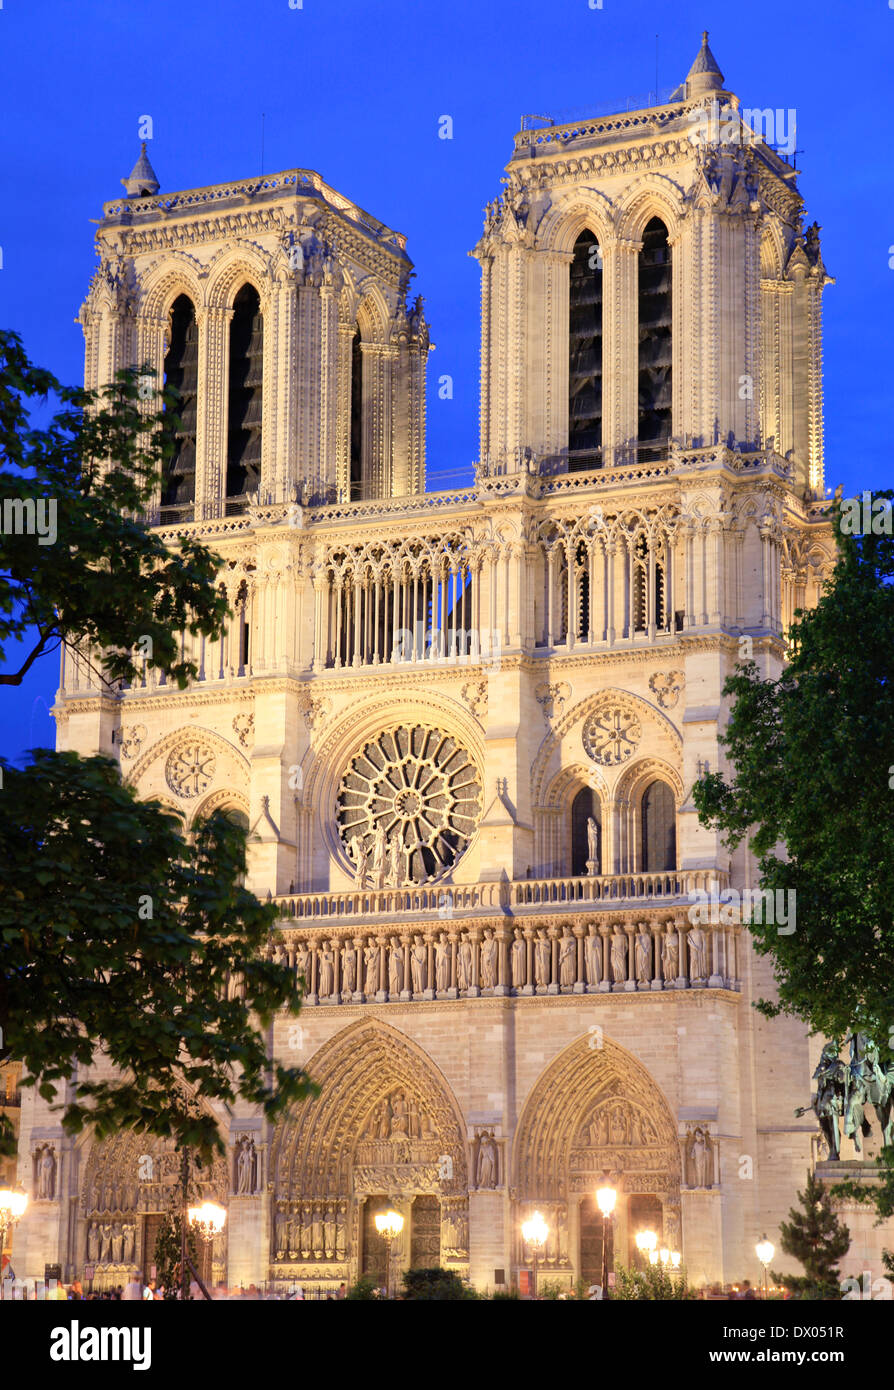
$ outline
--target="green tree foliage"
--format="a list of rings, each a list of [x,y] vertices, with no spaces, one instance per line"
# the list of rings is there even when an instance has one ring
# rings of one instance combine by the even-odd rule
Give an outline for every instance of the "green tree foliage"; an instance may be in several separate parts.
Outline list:
[[[875,1040],[883,1066],[894,1057],[894,539],[890,534],[842,534],[840,506],[830,512],[839,552],[832,578],[815,609],[797,613],[790,634],[789,662],[777,680],[762,680],[754,663],[743,664],[724,686],[731,703],[729,725],[722,740],[732,767],[731,780],[710,772],[692,790],[702,823],[719,829],[731,850],[747,836],[759,860],[761,887],[793,893],[797,911],[795,931],[781,931],[772,922],[753,922],[750,929],[757,951],[771,957],[779,999],[759,1001],[757,1007],[769,1017],[785,1011],[803,1020],[812,1031],[832,1040],[860,1032]],[[894,1153],[882,1150],[881,1184],[850,1192],[846,1184],[834,1189],[875,1206],[880,1218],[894,1211]]]
[[[806,1271],[804,1277],[772,1273],[774,1282],[782,1285],[801,1298],[816,1300],[833,1300],[841,1298],[841,1276],[836,1263],[850,1247],[850,1232],[832,1210],[830,1194],[822,1182],[808,1171],[805,1191],[797,1193],[802,1209],[791,1208],[788,1221],[780,1224],[780,1241],[782,1250],[798,1261]]]
[[[791,1012],[827,1038],[844,1037],[856,1030],[872,1036],[889,1057],[894,1021],[894,589],[894,540],[886,535],[841,536],[837,510],[832,514],[840,549],[833,578],[814,610],[798,614],[792,628],[790,660],[778,680],[762,680],[751,662],[727,680],[724,693],[731,701],[730,721],[722,741],[732,765],[732,780],[711,772],[694,787],[694,800],[703,823],[720,829],[732,849],[747,835],[759,860],[762,887],[796,893],[796,929],[788,934],[767,921],[751,925],[757,951],[772,956],[779,1000],[760,1002],[763,1013]]]
[[[309,1092],[308,1079],[299,1067],[270,1066],[264,1031],[279,1008],[298,1013],[301,997],[291,970],[261,958],[275,927],[276,910],[243,889],[246,833],[220,812],[198,827],[188,844],[179,817],[156,803],[138,801],[111,759],[39,750],[23,769],[0,762],[0,1055],[24,1062],[23,1082],[52,1102],[62,1089],[62,1123],[70,1133],[91,1124],[100,1138],[123,1128],[172,1138],[206,1156],[222,1146],[215,1121],[201,1102],[256,1102],[272,1120]],[[133,645],[150,637],[148,662],[182,685],[193,671],[180,657],[177,629],[217,634],[226,606],[214,586],[220,560],[190,540],[174,555],[138,518],[151,496],[165,450],[171,415],[144,415],[135,373],[126,374],[99,399],[61,386],[48,374],[32,366],[14,334],[0,336],[0,516],[8,498],[55,499],[59,535],[53,545],[40,546],[37,535],[0,530],[0,660],[9,643],[25,643],[29,654],[4,682],[18,683],[34,660],[62,643],[79,650],[103,648],[96,660],[108,687],[106,699],[118,699],[117,680],[135,676]],[[30,428],[26,402],[56,392],[64,406],[42,431]],[[11,1121],[1,1118],[0,1153],[15,1153]],[[118,1074],[85,1072],[98,1052],[103,1052]],[[76,1089],[64,1090],[73,1065],[78,1069]]]
[[[148,378],[135,370],[125,371],[100,394],[62,386],[53,376],[30,362],[17,335],[0,332],[0,515],[13,523],[0,529],[0,656],[9,659],[9,643],[24,644],[25,653],[12,670],[0,672],[0,684],[19,685],[36,658],[64,644],[93,658],[106,682],[136,678],[143,657],[182,687],[196,672],[195,664],[180,657],[178,634],[182,629],[212,637],[218,635],[227,610],[225,597],[214,588],[220,559],[203,544],[183,536],[174,550],[140,520],[152,501],[165,459],[172,453],[176,400],[172,393],[163,393],[160,412],[142,398]],[[46,545],[26,525],[29,502],[38,516],[37,505],[54,503],[56,538]],[[29,402],[53,396],[61,405],[45,428],[32,429]]]

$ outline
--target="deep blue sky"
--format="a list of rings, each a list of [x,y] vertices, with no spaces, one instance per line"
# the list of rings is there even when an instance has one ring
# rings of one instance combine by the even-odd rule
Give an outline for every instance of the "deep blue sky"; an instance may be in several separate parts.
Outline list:
[[[95,265],[92,223],[135,162],[139,117],[151,114],[155,129],[149,152],[164,192],[242,178],[260,173],[262,113],[266,113],[264,172],[307,166],[394,228],[406,233],[437,346],[430,363],[430,382],[446,371],[454,377],[454,399],[441,402],[430,388],[428,452],[430,487],[465,482],[477,449],[479,269],[466,254],[480,235],[482,206],[497,193],[521,113],[557,113],[624,105],[654,89],[657,34],[659,89],[683,80],[706,28],[728,87],[748,106],[795,108],[807,215],[823,225],[824,260],[838,283],[825,293],[827,483],[852,489],[890,485],[889,436],[894,237],[892,197],[894,11],[882,0],[808,7],[753,0],[748,4],[607,0],[596,10],[583,0],[305,0],[300,10],[283,0],[4,0],[0,16],[0,166],[2,170],[0,324],[19,330],[33,359],[72,383],[82,376],[82,334],[74,319]],[[38,662],[23,690],[4,689],[0,751],[12,756],[34,743],[52,743],[54,727],[41,702],[51,705],[57,681],[56,656]],[[438,139],[438,117],[453,116],[454,140]]]

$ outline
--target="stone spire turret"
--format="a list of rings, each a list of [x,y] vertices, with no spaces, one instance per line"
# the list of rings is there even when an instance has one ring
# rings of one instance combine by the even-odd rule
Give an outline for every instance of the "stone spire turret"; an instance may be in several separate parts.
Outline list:
[[[146,143],[142,142],[139,157],[128,178],[120,180],[127,191],[128,197],[151,196],[158,192],[160,185],[146,153]]]
[[[701,48],[687,75],[686,82],[686,97],[697,96],[712,90],[722,90],[724,77],[708,45],[708,31],[703,31]]]

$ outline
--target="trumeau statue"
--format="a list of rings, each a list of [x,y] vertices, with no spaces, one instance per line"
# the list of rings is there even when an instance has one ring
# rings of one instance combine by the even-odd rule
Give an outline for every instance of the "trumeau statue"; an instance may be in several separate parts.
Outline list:
[[[494,1189],[497,1185],[497,1151],[495,1142],[492,1134],[486,1131],[480,1136],[476,1178],[476,1185],[478,1189]]]

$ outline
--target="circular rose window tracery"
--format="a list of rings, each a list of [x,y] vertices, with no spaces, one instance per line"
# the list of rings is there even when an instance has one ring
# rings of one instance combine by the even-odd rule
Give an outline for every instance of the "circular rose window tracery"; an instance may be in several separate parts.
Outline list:
[[[212,782],[215,771],[215,755],[207,744],[192,742],[180,746],[171,753],[166,763],[166,779],[170,788],[180,797],[190,799],[204,792]]]
[[[596,763],[609,766],[621,763],[631,756],[641,739],[642,731],[640,723],[636,715],[621,706],[610,706],[590,716],[584,727],[582,737],[586,753]]]
[[[402,726],[377,734],[352,760],[343,777],[337,801],[337,818],[340,836],[350,858],[353,839],[360,838],[372,857],[377,831],[381,827],[390,843],[396,834],[404,853],[407,875],[414,883],[438,877],[449,870],[463,854],[474,832],[480,811],[481,788],[477,769],[468,751],[453,737],[442,730],[417,726]]]

